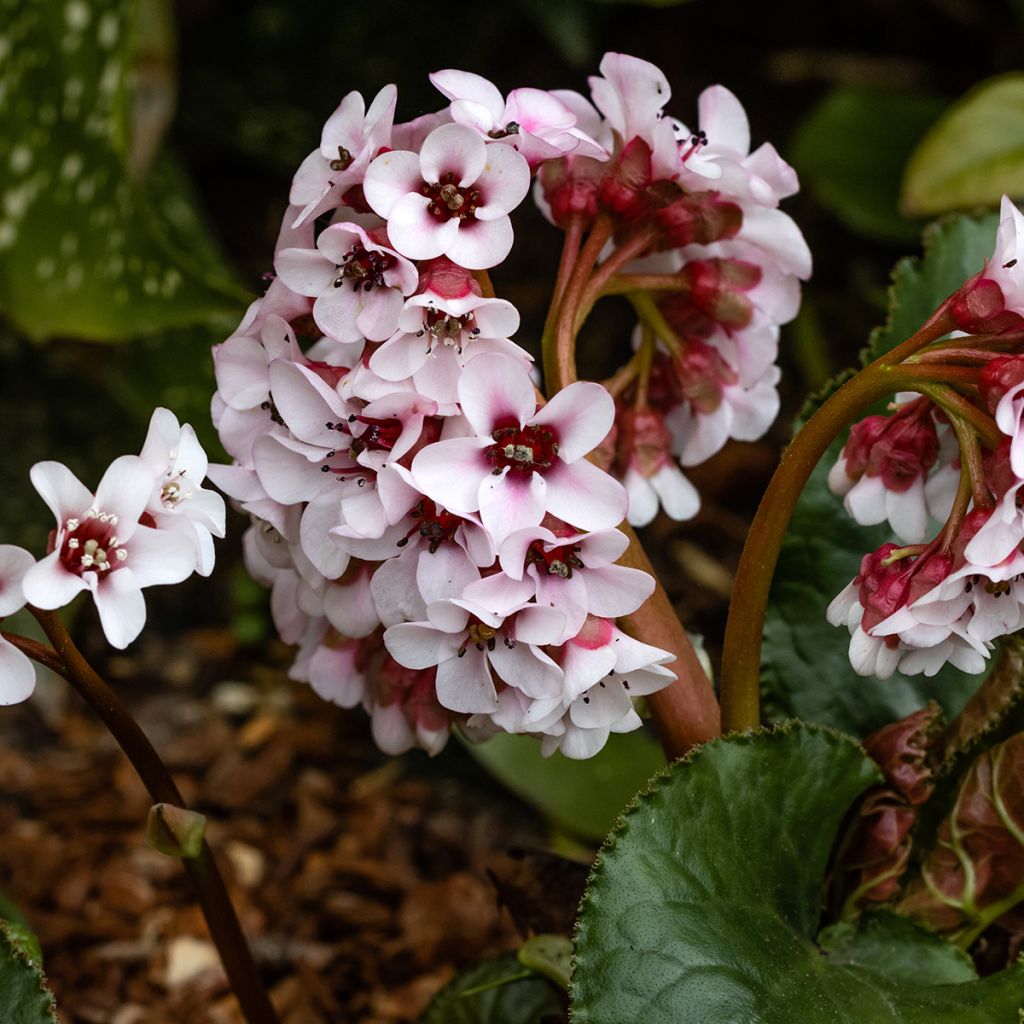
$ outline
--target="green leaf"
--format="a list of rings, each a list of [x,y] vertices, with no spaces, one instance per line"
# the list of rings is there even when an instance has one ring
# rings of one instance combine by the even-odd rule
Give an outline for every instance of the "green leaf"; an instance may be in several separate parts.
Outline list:
[[[181,171],[166,155],[140,176],[161,128],[143,116],[135,118],[140,5],[129,0],[42,0],[13,6],[0,33],[0,96],[0,137],[13,141],[3,154],[6,186],[0,195],[0,310],[33,338],[60,336],[111,340],[238,315],[247,295],[236,284],[195,210]]]
[[[955,984],[976,980],[977,976],[973,962],[967,954],[938,936],[922,930],[906,917],[884,911],[875,911],[862,916],[858,922],[846,921],[825,929],[818,936],[818,944],[831,963],[867,968],[899,984],[917,985],[923,982],[934,985]]]
[[[0,920],[0,1019],[6,1024],[59,1024],[54,999],[46,984],[46,979],[41,969],[38,946],[26,941],[23,935],[11,927],[6,921]]]
[[[844,87],[833,90],[806,116],[797,133],[789,155],[803,182],[817,198],[851,230],[875,238],[898,242],[916,240],[922,227],[901,214],[899,207],[900,187],[905,164],[916,144],[944,107],[946,101],[933,95],[911,94],[859,87]]]
[[[996,204],[1004,192],[1013,196],[1024,195],[1024,74],[1017,72],[990,79],[974,88],[948,110],[921,141],[907,165],[903,186],[902,205],[909,214],[929,215],[981,205]]]
[[[202,854],[207,820],[203,814],[165,803],[158,803],[151,807],[147,818],[146,839],[150,846],[168,856],[186,859],[196,859]]]
[[[767,713],[772,719],[795,717],[830,725],[861,737],[924,706],[930,698],[938,701],[950,717],[960,711],[983,677],[968,675],[948,666],[933,678],[896,674],[888,680],[859,677],[848,663],[849,632],[828,624],[824,615],[830,601],[857,573],[862,556],[892,538],[886,526],[861,527],[852,520],[827,485],[828,471],[840,454],[843,438],[834,443],[813,473],[799,501],[782,549],[767,612],[761,670]],[[896,266],[889,294],[888,322],[873,332],[863,358],[867,363],[908,337],[958,285],[982,267],[994,244],[997,217],[991,215],[979,218],[955,217],[933,226],[925,233],[925,253],[922,259],[904,259]]]
[[[580,838],[598,841],[608,832],[617,815],[647,778],[665,762],[659,745],[641,730],[625,734],[612,734],[604,749],[593,758],[583,761],[570,760],[557,753],[548,759],[541,756],[539,744],[531,737],[500,734],[482,744],[466,744],[471,755],[505,786],[565,830]]]
[[[438,994],[421,1016],[419,1024],[538,1024],[549,1021],[562,1021],[564,1017],[562,999],[556,986],[545,978],[524,969],[514,954],[508,954],[476,966],[461,974]]]
[[[878,931],[829,955],[816,945],[823,881],[834,834],[851,802],[881,775],[853,740],[825,730],[795,724],[769,732],[715,740],[658,776],[621,819],[599,854],[579,918],[571,993],[574,1024],[704,1024],[711,1021],[778,1024],[1016,1024],[1024,986],[1024,968],[950,985],[950,958],[935,952],[934,939],[897,923],[889,933],[884,918],[871,925]],[[891,943],[891,959],[903,961],[879,967],[879,947]]]
[[[532,937],[521,946],[517,954],[518,961],[525,967],[548,978],[564,990],[568,989],[573,948],[571,940],[565,936],[547,934]]]

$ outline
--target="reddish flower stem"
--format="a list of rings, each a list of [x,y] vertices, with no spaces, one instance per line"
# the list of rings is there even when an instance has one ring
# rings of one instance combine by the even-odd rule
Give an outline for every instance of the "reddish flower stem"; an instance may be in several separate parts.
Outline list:
[[[28,607],[40,624],[54,648],[52,653],[23,637],[18,645],[27,654],[55,670],[91,705],[126,755],[154,802],[187,808],[172,777],[143,731],[112,689],[95,671],[76,647],[56,613]],[[204,841],[200,857],[181,859],[191,878],[212,938],[219,952],[227,975],[248,1024],[278,1024],[278,1018],[261,980],[225,885],[208,844]]]
[[[620,246],[593,272],[582,295],[577,311],[575,329],[578,331],[595,303],[604,292],[605,286],[616,273],[618,269],[642,255],[650,246],[655,236],[653,230],[641,231],[629,238]]]

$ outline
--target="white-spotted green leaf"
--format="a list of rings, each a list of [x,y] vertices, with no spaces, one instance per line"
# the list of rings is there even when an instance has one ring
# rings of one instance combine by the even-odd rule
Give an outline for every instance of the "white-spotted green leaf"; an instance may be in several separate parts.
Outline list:
[[[951,107],[938,121],[918,145],[906,168],[902,193],[902,207],[909,215],[928,216],[954,210],[997,204],[1004,192],[1014,198],[1024,196],[1024,73],[1016,72],[983,82]]]
[[[623,816],[599,853],[581,909],[571,990],[574,1024],[867,1024],[1016,1024],[1024,993],[1024,967],[979,980],[951,981],[964,976],[960,960],[935,951],[935,938],[899,921],[889,932],[883,918],[861,942],[816,944],[827,862],[837,829],[852,802],[881,776],[878,769],[854,741],[828,730],[792,724],[769,733],[748,734],[712,741],[655,778]],[[883,947],[890,963],[879,963]]]
[[[215,245],[199,219],[181,173],[167,155],[148,165],[167,113],[159,108],[167,88],[156,88],[139,61],[140,38],[147,48],[155,43],[140,33],[142,0],[6,0],[0,20],[0,137],[8,140],[0,159],[0,311],[33,338],[59,336],[112,340],[236,315],[248,297],[233,281]]]

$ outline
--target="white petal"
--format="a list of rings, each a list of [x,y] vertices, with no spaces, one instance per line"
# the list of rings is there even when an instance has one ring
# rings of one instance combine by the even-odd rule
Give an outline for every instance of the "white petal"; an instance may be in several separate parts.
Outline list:
[[[32,695],[35,685],[35,669],[30,659],[6,640],[0,637],[0,705],[11,705],[22,702]]]

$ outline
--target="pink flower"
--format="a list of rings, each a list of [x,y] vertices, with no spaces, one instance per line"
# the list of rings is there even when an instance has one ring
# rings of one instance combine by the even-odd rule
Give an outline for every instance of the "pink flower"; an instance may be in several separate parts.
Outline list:
[[[442,706],[459,713],[489,713],[497,709],[495,675],[507,686],[521,691],[526,697],[544,700],[558,697],[562,691],[562,672],[541,647],[556,642],[564,627],[565,617],[557,610],[530,604],[501,617],[465,600],[438,600],[427,606],[427,621],[400,623],[389,628],[384,635],[385,647],[398,663],[413,670],[437,666],[437,698]]]
[[[578,128],[576,114],[553,94],[532,88],[520,88],[509,93],[507,102],[493,84],[480,76],[465,71],[445,70],[430,74],[430,81],[452,102],[450,112],[454,122],[471,128],[486,140],[504,139],[526,159],[531,168],[542,162],[571,152],[601,158],[606,156],[604,149]]]
[[[607,435],[614,419],[614,401],[600,385],[579,381],[562,390],[539,412],[532,382],[516,360],[497,355],[484,360],[473,360],[465,367],[458,388],[462,411],[473,436],[451,437],[423,448],[412,462],[412,476],[419,491],[458,515],[479,512],[481,520],[498,544],[517,529],[538,525],[547,512],[582,530],[607,529],[619,524],[626,512],[626,494],[618,483],[583,457]]]
[[[1001,218],[998,228],[994,252],[984,269],[966,282],[948,301],[949,311],[958,327],[969,333],[997,333],[1020,328],[1024,322],[1024,266],[1019,262],[1024,253],[1024,216],[1005,194],[1001,203]]]
[[[25,700],[32,694],[35,684],[35,669],[28,657],[0,636],[0,705],[11,705]],[[0,546],[0,620],[18,611],[26,604],[21,582],[35,562],[30,552],[18,547],[4,544]]]
[[[385,340],[395,331],[404,298],[415,290],[418,278],[415,268],[393,249],[376,240],[375,234],[354,223],[331,224],[318,236],[316,249],[287,248],[278,253],[274,266],[282,280],[298,294],[317,297],[313,307],[313,317],[320,329],[332,339],[345,343],[359,343],[364,338],[375,341]]]
[[[369,368],[386,380],[399,381],[410,379],[419,393],[443,406],[454,406],[458,399],[457,386],[461,371],[470,360],[484,354],[502,354],[518,359],[526,367],[530,358],[520,347],[507,338],[519,328],[520,316],[510,302],[496,298],[485,298],[471,293],[462,298],[444,298],[429,290],[408,299],[400,316],[398,331],[370,357]]]
[[[290,203],[303,206],[293,226],[298,226],[341,203],[344,193],[351,187],[360,183],[366,167],[372,158],[389,143],[398,92],[394,85],[386,85],[375,97],[368,111],[360,93],[353,91],[346,95],[324,126],[320,147],[309,154],[297,170],[291,186]]]
[[[662,109],[671,97],[671,89],[663,72],[652,63],[625,54],[610,52],[605,54],[599,66],[602,77],[591,76],[589,83],[594,104],[607,120],[624,145],[635,137],[650,138],[662,116]]]
[[[143,526],[139,521],[154,490],[154,474],[140,457],[127,455],[116,459],[105,473],[94,496],[64,465],[56,462],[38,462],[31,470],[32,482],[58,520],[49,554],[27,572],[23,582],[25,599],[40,608],[55,609],[65,606],[82,590],[92,592],[105,636],[114,647],[123,648],[138,636],[146,620],[142,587],[181,582],[195,569],[196,557],[192,541],[182,533]]]
[[[425,140],[419,153],[398,150],[380,155],[368,166],[364,183],[365,198],[375,212],[387,220],[388,235],[396,250],[411,259],[429,259],[443,255],[469,269],[487,269],[502,262],[511,248],[513,236],[509,212],[519,205],[529,189],[530,171],[525,159],[510,146],[500,143],[486,144],[472,129],[454,123],[437,127]]]
[[[511,534],[502,544],[499,554],[501,570],[463,588],[463,597],[496,613],[503,613],[532,599],[539,605],[556,608],[567,617],[561,643],[580,632],[588,615],[615,618],[634,612],[653,593],[654,581],[650,575],[642,571],[614,564],[628,546],[628,538],[618,530],[578,533],[556,522],[550,522],[555,531],[544,526],[530,527]]]
[[[145,509],[158,529],[180,531],[191,541],[196,555],[196,572],[209,577],[214,565],[213,536],[225,537],[225,504],[221,495],[200,486],[207,475],[208,461],[191,425],[180,425],[173,413],[166,409],[157,408],[152,415],[147,437],[140,455],[156,481]]]

